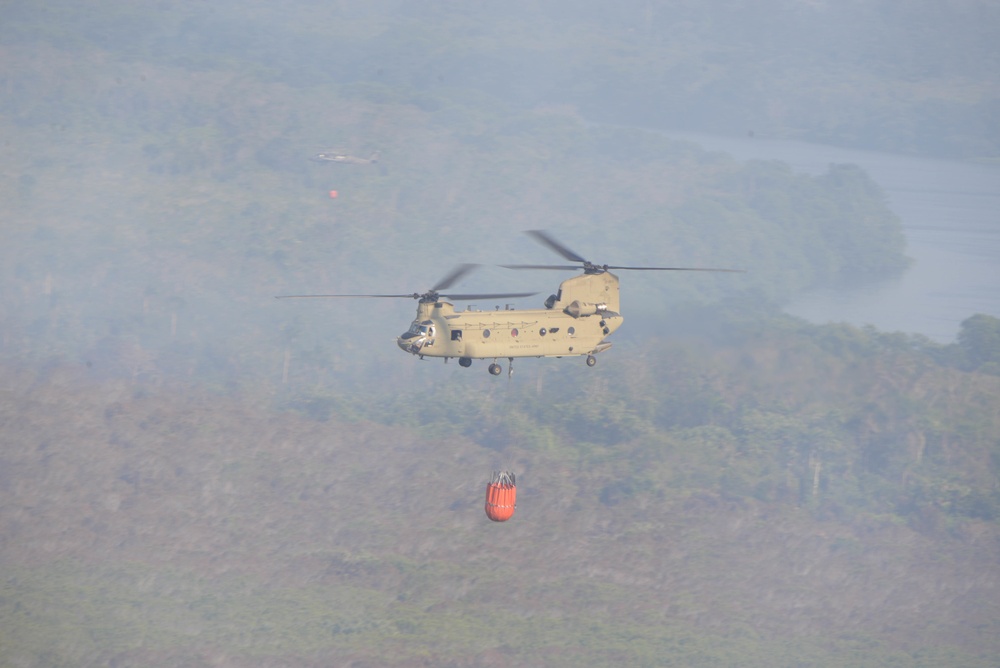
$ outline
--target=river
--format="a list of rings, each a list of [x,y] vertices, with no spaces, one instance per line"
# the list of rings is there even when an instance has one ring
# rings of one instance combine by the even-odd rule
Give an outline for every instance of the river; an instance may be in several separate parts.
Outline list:
[[[690,133],[668,132],[669,137],[695,142],[709,150],[725,152],[737,159],[779,160],[797,171],[813,174],[824,173],[830,163],[853,163],[864,169],[885,190],[890,208],[900,218],[907,240],[907,254],[914,262],[901,278],[857,289],[813,291],[789,305],[785,311],[816,323],[846,322],[858,325],[870,324],[882,330],[922,334],[941,343],[953,342],[963,320],[977,312],[1000,317],[1000,166],[920,158],[798,142],[763,139],[759,137],[728,137]]]

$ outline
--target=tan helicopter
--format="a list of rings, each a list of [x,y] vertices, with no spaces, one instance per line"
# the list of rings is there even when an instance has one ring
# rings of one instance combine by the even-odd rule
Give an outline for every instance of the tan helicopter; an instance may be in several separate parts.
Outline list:
[[[582,265],[501,265],[513,269],[583,270],[584,274],[562,281],[557,293],[549,296],[542,309],[513,309],[509,304],[502,310],[482,311],[471,307],[458,312],[448,300],[459,301],[527,297],[538,293],[443,294],[438,291],[448,288],[478,265],[462,264],[425,293],[353,295],[285,295],[277,298],[411,298],[419,300],[416,316],[408,330],[397,338],[397,344],[402,350],[421,357],[458,358],[460,366],[470,367],[473,359],[492,359],[488,369],[491,375],[499,375],[502,370],[497,360],[505,357],[509,360],[508,377],[513,373],[513,360],[517,357],[546,357],[585,356],[587,365],[594,366],[597,360],[595,355],[612,347],[606,338],[621,326],[623,319],[619,311],[619,278],[608,270],[740,272],[744,270],[670,267],[636,267],[593,264],[567,248],[543,231],[533,230],[529,234],[570,261]]]

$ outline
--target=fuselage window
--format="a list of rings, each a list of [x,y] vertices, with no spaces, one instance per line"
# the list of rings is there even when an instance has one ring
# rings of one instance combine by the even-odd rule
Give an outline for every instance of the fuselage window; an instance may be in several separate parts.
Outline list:
[[[451,333],[451,340],[454,341],[461,341],[462,339],[462,330],[452,330]]]
[[[518,336],[518,330],[515,328],[514,327],[511,331],[511,335],[514,339],[515,338]]]
[[[489,329],[484,329],[483,332],[483,337],[485,338],[489,338],[491,333]]]
[[[575,327],[571,326],[567,329],[568,333],[571,336],[575,334]]]
[[[545,336],[547,332],[546,327],[545,329],[544,327],[539,330],[539,335],[541,336]]]

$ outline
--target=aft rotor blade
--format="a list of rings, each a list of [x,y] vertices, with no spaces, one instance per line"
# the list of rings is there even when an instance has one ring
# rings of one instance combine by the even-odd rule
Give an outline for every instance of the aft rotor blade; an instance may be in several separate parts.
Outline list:
[[[490,299],[513,298],[529,297],[539,294],[537,292],[533,293],[503,293],[481,294],[442,294],[438,296],[445,298],[463,301],[473,300]]]
[[[713,272],[746,273],[746,270],[740,269],[706,268],[676,267],[646,267],[624,266],[604,265],[603,269],[628,270],[663,271],[692,271]]]
[[[317,298],[401,298],[418,299],[421,295],[417,293],[411,293],[407,294],[318,294],[296,295],[282,295],[274,297],[277,299],[294,299]]]
[[[673,267],[647,267],[627,266],[605,265],[587,265],[599,270],[629,270],[652,271],[691,271],[714,272],[745,273],[747,270],[737,269],[709,268]],[[529,269],[552,270],[578,270],[580,267],[569,265],[500,265],[501,267],[511,269]]]
[[[430,291],[435,292],[446,289],[455,283],[461,278],[477,267],[477,264],[460,264],[449,274],[432,287]]]
[[[588,262],[584,258],[574,252],[563,245],[546,232],[541,230],[529,230],[526,233],[532,236],[541,243],[547,246],[564,257],[565,259],[576,262],[584,263]]]

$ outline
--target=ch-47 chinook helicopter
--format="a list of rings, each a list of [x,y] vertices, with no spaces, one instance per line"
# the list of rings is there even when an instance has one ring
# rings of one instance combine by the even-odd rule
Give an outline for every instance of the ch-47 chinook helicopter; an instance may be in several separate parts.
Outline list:
[[[417,314],[409,329],[397,338],[397,344],[403,350],[420,357],[457,358],[461,366],[470,367],[473,359],[490,359],[489,374],[498,375],[503,371],[497,361],[505,357],[509,360],[508,375],[512,375],[514,358],[585,356],[587,365],[593,367],[597,360],[595,356],[611,347],[606,338],[621,326],[623,319],[619,311],[619,278],[608,270],[739,272],[744,270],[677,267],[637,267],[593,264],[564,246],[546,232],[533,230],[527,234],[577,265],[501,265],[509,269],[583,270],[584,274],[562,281],[557,293],[549,296],[541,309],[514,309],[507,305],[504,310],[484,311],[469,308],[459,311],[447,300],[462,301],[527,297],[538,293],[446,294],[441,293],[478,265],[462,264],[425,293],[393,294],[284,295],[277,298],[410,298],[418,300]]]

